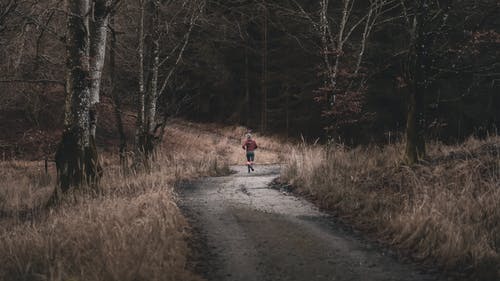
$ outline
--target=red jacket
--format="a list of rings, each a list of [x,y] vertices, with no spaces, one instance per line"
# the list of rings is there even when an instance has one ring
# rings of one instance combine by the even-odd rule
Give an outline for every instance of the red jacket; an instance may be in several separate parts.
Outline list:
[[[249,139],[247,140],[246,140],[242,147],[244,149],[248,152],[252,152],[256,149],[258,148],[258,147],[255,141],[250,139]]]

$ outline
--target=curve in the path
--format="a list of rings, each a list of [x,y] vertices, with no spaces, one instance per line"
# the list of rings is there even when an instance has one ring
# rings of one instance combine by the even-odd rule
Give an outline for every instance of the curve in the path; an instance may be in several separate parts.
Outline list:
[[[387,281],[391,280],[406,281],[416,281],[437,280],[434,276],[420,272],[415,265],[402,263],[379,248],[357,238],[340,226],[328,215],[320,211],[307,201],[273,189],[268,188],[269,183],[279,175],[280,166],[258,166],[255,173],[248,174],[245,166],[232,167],[237,173],[231,176],[203,179],[181,188],[181,205],[197,230],[201,255],[198,261],[198,269],[208,280],[219,281],[249,281],[280,280],[295,281],[332,280]]]

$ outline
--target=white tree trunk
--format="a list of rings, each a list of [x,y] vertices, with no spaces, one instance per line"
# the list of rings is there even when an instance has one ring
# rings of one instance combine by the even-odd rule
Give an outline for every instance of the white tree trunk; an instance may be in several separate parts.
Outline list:
[[[145,0],[140,0],[140,16],[138,46],[139,70],[138,76],[139,84],[138,101],[137,108],[136,137],[136,149],[139,149],[140,139],[144,134],[145,106],[145,98],[144,63],[144,44],[145,36],[144,32],[145,24],[144,26],[145,16]],[[139,151],[135,152],[138,153]]]
[[[153,61],[151,71],[152,75],[151,80],[151,86],[147,94],[147,106],[146,110],[147,120],[147,130],[148,134],[153,135],[156,125],[156,115],[158,91],[158,79],[160,62],[159,58],[160,46],[160,22],[159,18],[160,0],[153,0],[154,12],[153,18],[152,35],[152,42],[153,46],[152,53]]]
[[[90,102],[91,112],[90,129],[91,135],[95,138],[96,125],[97,119],[96,105],[99,103],[100,97],[100,87],[103,68],[105,60],[107,39],[108,28],[111,6],[113,2],[112,0],[95,0],[94,5],[94,18],[91,30],[90,53],[90,95],[91,97]]]

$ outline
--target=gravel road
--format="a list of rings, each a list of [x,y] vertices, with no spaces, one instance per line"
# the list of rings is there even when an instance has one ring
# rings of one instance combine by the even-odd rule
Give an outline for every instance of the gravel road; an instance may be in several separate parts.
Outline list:
[[[195,231],[194,246],[199,254],[195,257],[196,269],[210,281],[250,281],[281,280],[294,281],[333,280],[338,281],[357,280],[361,281],[380,280],[417,281],[438,280],[434,275],[420,272],[417,265],[401,262],[377,246],[363,240],[340,224],[336,223],[334,218],[320,211],[307,201],[277,190],[268,188],[269,183],[279,175],[280,166],[257,166],[255,173],[248,174],[244,166],[231,167],[237,172],[230,176],[204,179],[191,183],[181,188],[181,207],[191,221]]]

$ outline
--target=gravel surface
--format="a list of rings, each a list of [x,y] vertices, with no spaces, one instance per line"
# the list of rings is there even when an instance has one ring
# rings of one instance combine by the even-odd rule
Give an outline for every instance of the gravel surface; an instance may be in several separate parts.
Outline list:
[[[195,235],[193,244],[198,254],[195,258],[195,269],[210,281],[246,281],[285,280],[289,281],[336,280],[340,281],[349,280],[376,281],[380,280],[417,281],[438,280],[434,275],[421,272],[416,265],[409,263],[402,263],[379,247],[364,240],[336,222],[334,218],[320,211],[310,203],[287,193],[267,187],[279,174],[280,166],[257,166],[254,173],[248,174],[245,166],[231,167],[236,173],[228,177],[207,178],[191,183],[181,188],[181,206],[193,225]]]

